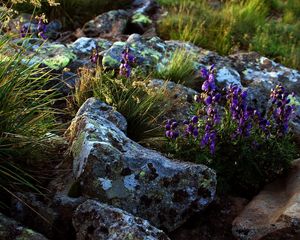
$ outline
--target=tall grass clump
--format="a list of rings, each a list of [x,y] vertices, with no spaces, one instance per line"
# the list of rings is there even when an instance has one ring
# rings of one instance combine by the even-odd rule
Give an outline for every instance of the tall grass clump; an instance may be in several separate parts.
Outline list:
[[[95,70],[87,69],[81,69],[80,80],[77,84],[74,96],[74,101],[78,108],[80,106],[90,97],[95,97],[112,106],[126,118],[128,124],[127,135],[132,139],[139,142],[144,142],[148,139],[158,136],[160,131],[159,129],[160,125],[158,122],[159,117],[163,114],[166,101],[164,98],[164,88],[158,91],[152,91],[147,90],[146,86],[149,80],[145,79],[142,80],[135,77],[125,78],[127,77],[115,77],[113,72],[108,72],[104,73],[98,66]]]
[[[1,134],[0,139],[0,157],[11,155],[16,155],[23,156],[25,150],[33,148],[42,143],[43,136],[53,128],[55,124],[54,117],[54,111],[51,106],[55,102],[56,95],[53,90],[45,88],[50,83],[51,79],[48,73],[37,64],[29,65],[29,62],[24,61],[22,50],[12,54],[8,53],[10,48],[14,47],[10,41],[4,37],[0,37],[0,59],[1,63],[0,68],[0,130]]]
[[[28,173],[25,169],[36,169],[43,159],[50,159],[46,156],[47,152],[51,151],[48,141],[47,133],[54,132],[57,127],[54,114],[58,112],[51,107],[57,98],[56,93],[48,87],[52,80],[49,74],[37,64],[29,65],[30,59],[25,60],[24,55],[25,50],[13,43],[9,37],[3,34],[0,38],[0,188],[2,193],[1,200],[5,193],[10,193],[20,189],[29,188],[35,191],[37,182]]]
[[[170,58],[169,62],[161,67],[154,75],[154,77],[172,81],[178,83],[188,84],[189,83],[194,79],[195,71],[194,62],[195,56],[183,49],[182,49],[177,48],[173,54]]]
[[[300,69],[299,60],[300,50],[299,46],[300,38],[299,26],[300,20],[299,2],[296,0],[254,0],[232,1],[224,1],[217,7],[213,7],[210,2],[206,0],[200,1],[191,0],[179,1],[175,1],[159,0],[167,11],[167,15],[160,20],[158,28],[159,35],[165,39],[177,39],[192,42],[204,48],[216,51],[223,55],[233,53],[239,50],[251,50],[258,51],[262,54],[272,58],[288,66],[295,68]]]

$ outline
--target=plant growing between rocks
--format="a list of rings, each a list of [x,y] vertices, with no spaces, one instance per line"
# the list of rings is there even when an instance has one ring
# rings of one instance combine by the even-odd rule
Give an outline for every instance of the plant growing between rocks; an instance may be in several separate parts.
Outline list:
[[[24,60],[23,54],[25,49],[14,44],[8,36],[2,35],[0,38],[0,188],[4,195],[8,192],[26,189],[30,189],[34,191],[38,191],[36,179],[28,174],[28,169],[32,170],[48,162],[44,159],[52,159],[48,156],[57,146],[49,140],[51,134],[59,130],[55,121],[55,115],[60,111],[53,109],[53,104],[59,98],[56,92],[48,86],[52,84],[52,78],[48,71],[36,64],[30,65],[30,58]],[[10,48],[17,50],[13,52]]]
[[[202,86],[203,93],[195,97],[195,102],[192,109],[194,116],[190,119],[180,122],[173,119],[167,121],[165,126],[166,132],[166,136],[169,141],[168,147],[170,152],[176,157],[189,161],[205,164],[213,168],[217,171],[220,185],[226,190],[233,191],[250,196],[258,191],[264,184],[273,180],[279,175],[285,172],[296,155],[296,147],[292,140],[292,135],[289,129],[288,125],[295,108],[290,102],[289,95],[281,84],[271,91],[270,100],[270,107],[263,113],[247,105],[247,91],[244,91],[237,86],[232,85],[220,92],[215,83],[213,65],[210,70],[202,69],[202,75],[205,80]]]
[[[177,83],[181,83],[187,85],[191,85],[192,82],[195,77],[195,71],[194,62],[195,56],[183,49],[177,48],[173,54],[170,58],[168,63],[167,64],[162,66],[158,71],[154,73],[154,77],[158,78],[172,81]]]
[[[95,97],[116,108],[117,111],[124,115],[128,122],[128,126],[127,133],[129,137],[136,141],[145,141],[154,137],[160,136],[160,125],[158,120],[166,110],[162,108],[167,106],[167,100],[164,99],[164,87],[160,90],[155,92],[147,90],[146,86],[149,82],[149,78],[143,79],[129,75],[129,65],[126,69],[125,62],[121,64],[121,74],[126,76],[115,77],[115,72],[104,72],[99,66],[94,69],[89,69],[83,68],[80,72],[80,79],[75,88],[74,101],[77,107],[81,106],[88,98]]]

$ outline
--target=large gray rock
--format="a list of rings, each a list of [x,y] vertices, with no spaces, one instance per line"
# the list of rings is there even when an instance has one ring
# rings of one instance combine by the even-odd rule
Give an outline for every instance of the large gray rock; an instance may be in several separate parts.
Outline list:
[[[107,12],[100,15],[86,23],[83,27],[83,31],[86,36],[91,37],[104,37],[106,36],[115,37],[124,33],[127,23],[129,19],[130,15],[127,11],[123,10],[113,10],[108,12]]]
[[[118,207],[147,220],[156,227],[164,228],[170,231],[175,229],[187,220],[193,213],[201,211],[214,200],[216,188],[216,175],[214,171],[203,165],[172,161],[157,152],[145,148],[131,140],[115,125],[124,121],[118,112],[110,120],[106,118],[106,110],[111,111],[107,105],[107,109],[95,107],[104,104],[92,98],[87,100],[81,108],[66,133],[70,143],[70,151],[73,156],[73,172],[76,179],[80,182],[82,194],[89,197],[94,197],[105,203]],[[98,109],[97,115],[93,112],[95,108]]]
[[[78,55],[76,56],[81,55],[86,56],[84,55],[91,56],[92,50],[98,47],[99,51],[102,51],[108,49],[113,44],[109,41],[104,39],[98,38],[94,38],[82,37],[80,38],[79,38],[74,42],[73,43],[68,45],[68,47],[73,49],[73,51]]]
[[[0,214],[0,239],[7,240],[19,240],[23,239],[34,240],[47,240],[47,238],[40,234],[28,228],[26,228],[14,220],[7,217],[1,213]]]
[[[234,221],[232,231],[236,238],[242,240],[257,240],[262,239],[267,240],[300,239],[300,159],[294,161],[293,166],[288,175],[285,179],[280,179],[269,185],[255,197],[238,217]]]
[[[135,216],[125,211],[94,200],[88,200],[80,205],[76,210],[73,217],[73,223],[76,233],[76,240],[83,240],[87,239],[96,240],[103,239],[108,240],[119,240],[123,239],[138,240],[169,240],[169,238],[160,230],[150,225],[148,221]]]

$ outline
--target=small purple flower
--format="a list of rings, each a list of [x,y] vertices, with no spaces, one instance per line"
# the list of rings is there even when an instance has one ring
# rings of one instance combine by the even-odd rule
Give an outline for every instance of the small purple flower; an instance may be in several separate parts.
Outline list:
[[[193,131],[193,135],[195,138],[198,137],[199,133],[198,129],[196,127]]]
[[[190,123],[187,127],[186,131],[191,134],[193,131],[194,130],[194,126],[191,124]]]
[[[131,66],[135,61],[135,60],[134,56],[130,54],[130,50],[129,47],[126,47],[122,52],[122,57],[121,64],[119,70],[119,74],[122,76],[126,76],[126,78],[129,78],[131,74]]]
[[[209,90],[210,85],[208,81],[205,81],[202,85],[202,90],[206,92],[206,91],[210,91]]]
[[[90,61],[94,64],[97,64],[100,56],[99,54],[99,50],[98,45],[97,47],[92,49],[92,53],[90,57]]]
[[[219,93],[218,93],[213,97],[213,101],[218,102],[219,102],[221,98],[221,94]]]
[[[171,125],[171,129],[175,130],[177,128],[178,124],[175,120]]]
[[[22,38],[27,37],[25,36],[29,33],[29,29],[27,25],[22,25],[20,29],[20,37]]]
[[[35,18],[39,21],[38,22],[37,28],[38,36],[44,39],[45,41],[48,37],[46,35],[47,28],[46,23],[45,16],[43,15]]]
[[[197,116],[193,116],[191,120],[194,124],[198,123],[199,118]]]
[[[213,97],[209,96],[205,99],[205,104],[208,105],[210,105],[212,102],[212,98]]]
[[[201,71],[202,77],[206,79],[208,76],[208,72],[206,68],[202,68]]]

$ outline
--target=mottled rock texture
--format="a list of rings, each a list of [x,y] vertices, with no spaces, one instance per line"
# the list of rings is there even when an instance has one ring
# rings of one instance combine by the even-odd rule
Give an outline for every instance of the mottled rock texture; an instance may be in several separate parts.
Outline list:
[[[150,223],[142,218],[136,217],[125,211],[94,200],[88,200],[82,204],[79,205],[74,214],[73,219],[73,223],[76,233],[76,240],[83,240],[87,239],[96,240],[103,239],[108,240],[119,240],[123,239],[138,240],[170,240],[165,233],[158,229],[150,225]]]
[[[90,37],[109,36],[111,37],[116,36],[123,34],[126,28],[126,26],[130,16],[128,12],[124,10],[114,10],[107,12],[100,15],[86,23],[83,27],[83,32],[84,32],[86,36]]]
[[[265,187],[265,189],[258,194],[246,207],[240,215],[234,220],[232,232],[237,239],[244,240],[257,240],[262,239],[267,240],[277,240],[300,239],[300,159],[294,161],[292,168],[286,178],[277,181]]]
[[[0,239],[7,240],[47,240],[47,238],[40,234],[30,229],[26,228],[14,220],[11,219],[0,213]]]
[[[198,212],[208,206],[215,196],[216,186],[216,175],[214,171],[203,165],[184,163],[173,161],[163,156],[159,153],[145,148],[128,138],[117,126],[123,126],[124,119],[118,112],[112,112],[111,108],[101,102],[91,98],[82,106],[66,133],[70,143],[70,151],[74,157],[73,168],[74,176],[80,183],[82,195],[96,198],[103,202],[125,210],[136,216],[149,220],[151,224],[159,228],[163,228],[172,231],[186,221],[193,213]],[[98,109],[95,115],[94,109]]]

